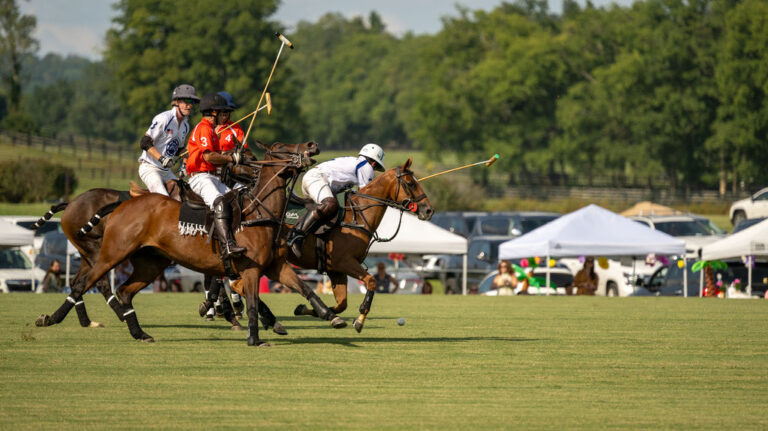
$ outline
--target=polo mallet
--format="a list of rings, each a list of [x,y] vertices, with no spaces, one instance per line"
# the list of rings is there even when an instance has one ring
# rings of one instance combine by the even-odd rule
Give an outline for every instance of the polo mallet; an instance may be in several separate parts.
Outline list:
[[[249,126],[244,136],[243,142],[247,142],[248,137],[261,104],[265,97],[270,82],[277,65],[284,46],[288,46],[289,48],[294,49],[293,43],[280,33],[276,31],[275,36],[281,41],[281,45],[269,75],[263,91],[257,104],[257,110],[253,112]],[[267,109],[268,113],[271,112],[271,99],[267,98]]]
[[[493,164],[499,158],[499,154],[494,154],[494,156],[487,160],[469,164],[455,168],[450,169],[423,177],[418,179],[419,182],[441,175],[456,171],[467,168],[484,164],[487,167]]]

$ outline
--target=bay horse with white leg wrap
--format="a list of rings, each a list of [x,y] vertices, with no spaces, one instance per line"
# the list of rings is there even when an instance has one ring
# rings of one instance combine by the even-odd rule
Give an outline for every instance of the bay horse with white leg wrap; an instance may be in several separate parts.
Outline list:
[[[134,295],[148,283],[155,279],[171,260],[190,269],[206,274],[221,276],[226,275],[225,266],[219,255],[203,236],[180,235],[178,224],[181,204],[158,194],[148,194],[123,203],[112,214],[105,230],[100,253],[89,275],[85,287],[86,291],[112,268],[125,259],[130,258],[135,270],[118,289],[116,294],[122,306],[122,310],[132,336],[143,341],[153,341],[152,337],[141,329],[132,302]],[[262,165],[258,179],[243,190],[242,229],[235,234],[238,244],[247,248],[247,252],[232,260],[233,268],[242,276],[248,316],[248,345],[259,346],[264,344],[258,336],[258,282],[262,274],[279,281],[305,296],[321,315],[335,327],[343,327],[347,324],[327,308],[312,290],[300,280],[285,259],[285,248],[276,242],[286,204],[285,186],[288,179],[295,180],[301,170],[311,163],[310,156],[318,153],[317,145],[313,142],[293,145],[275,143],[269,148],[263,161],[253,162]]]
[[[387,207],[414,212],[422,220],[429,220],[434,211],[432,206],[410,168],[413,160],[409,158],[403,165],[393,168],[378,176],[357,192],[349,192],[343,221],[324,235],[326,247],[325,255],[319,258],[316,247],[318,235],[312,234],[308,235],[302,245],[302,257],[298,258],[288,249],[288,260],[301,268],[318,269],[318,262],[323,262],[332,284],[337,304],[332,310],[337,314],[343,312],[347,306],[347,275],[351,276],[365,283],[367,291],[359,310],[360,314],[354,322],[354,327],[359,333],[362,329],[365,319],[370,310],[375,290],[375,278],[366,271],[361,264],[367,256],[369,245],[383,217]],[[294,312],[298,315],[317,315],[317,311],[309,308],[302,304]]]

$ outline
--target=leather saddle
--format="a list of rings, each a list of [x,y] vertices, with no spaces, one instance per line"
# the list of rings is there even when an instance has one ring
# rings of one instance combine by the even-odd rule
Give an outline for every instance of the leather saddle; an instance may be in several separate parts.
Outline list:
[[[284,218],[284,222],[291,227],[295,226],[307,216],[307,214],[318,205],[310,199],[301,197],[292,192],[289,196],[288,206]],[[345,212],[346,192],[341,192],[336,195],[339,209],[335,215],[329,219],[316,226],[313,233],[318,236],[324,235],[334,228],[339,225],[344,218]]]

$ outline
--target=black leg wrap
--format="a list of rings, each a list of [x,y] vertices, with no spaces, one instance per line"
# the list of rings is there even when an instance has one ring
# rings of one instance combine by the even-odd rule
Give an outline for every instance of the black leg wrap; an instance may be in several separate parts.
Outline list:
[[[142,339],[144,333],[139,324],[136,315],[135,311],[132,309],[126,309],[126,312],[124,314],[125,319],[130,332],[133,337],[138,340]]]
[[[256,346],[260,344],[258,322],[258,312],[249,305],[247,313],[249,319],[247,344],[250,346]]]
[[[84,303],[82,299],[75,304],[75,307],[81,327],[87,327],[91,324],[91,320],[90,320],[85,307]]]
[[[120,320],[120,321],[124,321],[125,319],[123,315],[122,305],[121,304],[117,297],[113,295],[111,295],[107,300],[107,304],[109,305]]]
[[[366,293],[365,297],[363,301],[360,306],[359,311],[362,314],[367,314],[370,310],[375,291],[371,290],[367,290]]]
[[[277,320],[275,316],[268,307],[263,301],[259,301],[258,312],[260,316],[260,320],[265,330],[273,327],[276,321]]]
[[[57,324],[61,322],[65,318],[68,313],[74,306],[77,301],[69,295],[65,302],[55,311],[51,317],[52,323]]]
[[[234,313],[229,299],[225,291],[220,297],[222,312],[225,319],[231,323],[234,319]],[[261,300],[260,303],[261,305]]]
[[[307,298],[314,310],[320,318],[328,321],[332,320],[336,317],[335,313],[324,304],[320,299],[314,292],[310,292],[310,295],[307,296]]]

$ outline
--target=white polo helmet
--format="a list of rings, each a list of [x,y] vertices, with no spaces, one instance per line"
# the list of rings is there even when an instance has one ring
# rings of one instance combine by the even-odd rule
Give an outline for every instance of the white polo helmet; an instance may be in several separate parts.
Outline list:
[[[383,161],[385,154],[382,148],[376,144],[370,143],[362,147],[359,153],[359,155],[367,157],[375,161],[377,166],[374,168],[380,172],[385,170],[383,163]]]

